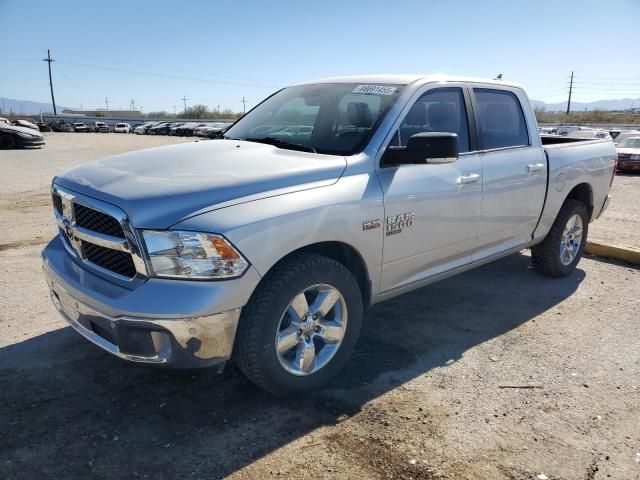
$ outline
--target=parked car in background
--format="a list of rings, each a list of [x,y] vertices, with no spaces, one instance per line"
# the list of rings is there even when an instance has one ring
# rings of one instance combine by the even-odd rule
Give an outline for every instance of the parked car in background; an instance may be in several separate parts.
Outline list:
[[[157,129],[169,124],[171,122],[167,122],[163,121],[157,123],[153,126],[149,128],[145,131],[145,134],[152,135],[156,135],[157,131]]]
[[[131,126],[127,123],[119,123],[115,125],[114,129],[114,133],[130,133],[131,131]]]
[[[620,142],[626,138],[631,137],[635,137],[640,136],[640,130],[620,130],[622,131],[618,131],[613,139],[614,144],[618,145]]]
[[[195,128],[194,131],[194,135],[207,138],[218,138],[222,136],[226,130],[230,127],[231,123],[222,123],[218,122]]]
[[[11,124],[11,123],[7,118],[1,117],[0,118],[0,123],[4,123]]]
[[[600,217],[609,204],[616,154],[612,141],[538,135],[535,113],[523,88],[511,82],[465,78],[378,75],[327,79],[287,87],[268,97],[228,129],[223,140],[187,143],[119,155],[80,166],[52,179],[53,211],[59,231],[41,254],[51,300],[66,321],[91,343],[125,360],[160,365],[221,367],[233,356],[240,370],[261,388],[280,396],[311,394],[331,381],[347,363],[355,347],[368,306],[529,248],[534,269],[553,278],[573,274],[587,242],[590,223]],[[294,129],[296,136],[256,133],[286,119],[289,127],[314,127]],[[367,338],[382,334],[366,322]],[[582,277],[577,275],[567,283],[578,285]]]
[[[143,135],[147,133],[147,130],[158,124],[160,122],[147,122],[135,127],[134,132],[136,134]]]
[[[193,135],[195,136],[202,137],[206,137],[205,132],[213,126],[215,124],[205,124],[207,125],[197,127],[193,129]]]
[[[178,131],[183,128],[186,124],[186,122],[181,122],[174,126],[169,129],[169,135],[171,136],[175,136],[179,135]]]
[[[163,122],[149,129],[149,134],[156,135],[168,135],[172,127],[181,125],[181,122]]]
[[[632,136],[622,139],[617,145],[617,169],[620,171],[640,171],[640,133],[636,136]]]
[[[74,122],[73,125],[73,130],[76,132],[88,132],[90,131],[89,127],[85,124],[80,122]]]
[[[225,132],[230,128],[232,124],[230,123],[223,123],[216,127],[211,127],[211,128],[207,130],[206,137],[212,139],[218,138],[222,138],[223,137]]]
[[[72,125],[67,123],[62,120],[58,120],[60,121],[49,124],[53,132],[69,132],[73,131],[73,127]]]
[[[109,127],[104,122],[96,121],[91,124],[91,126],[90,130],[91,130],[96,133],[109,133]]]
[[[52,127],[46,122],[37,122],[36,124],[38,127],[39,131],[44,132],[48,132],[52,131]]]
[[[42,134],[36,129],[20,126],[13,125],[5,122],[0,122],[0,149],[9,149],[36,146],[41,146],[45,144]]]
[[[178,135],[185,136],[193,136],[194,134],[194,130],[199,127],[205,126],[208,124],[205,122],[191,122],[193,123],[188,123],[182,126],[177,129]]]
[[[34,129],[39,131],[38,125],[29,121],[18,119],[20,120],[15,120],[11,122],[11,124],[16,126]]]

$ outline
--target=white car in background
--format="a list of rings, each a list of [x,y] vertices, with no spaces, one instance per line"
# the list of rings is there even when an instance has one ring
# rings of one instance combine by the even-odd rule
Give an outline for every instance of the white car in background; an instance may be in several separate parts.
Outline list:
[[[145,134],[147,129],[152,127],[158,124],[160,122],[147,122],[135,127],[134,132],[136,134],[141,134],[139,135]]]
[[[131,131],[131,126],[127,123],[119,123],[115,125],[114,129],[114,133],[130,133]]]
[[[612,134],[614,144],[617,145],[623,140],[626,138],[635,137],[636,137],[640,136],[640,130],[624,130],[617,132],[617,133],[614,137]]]

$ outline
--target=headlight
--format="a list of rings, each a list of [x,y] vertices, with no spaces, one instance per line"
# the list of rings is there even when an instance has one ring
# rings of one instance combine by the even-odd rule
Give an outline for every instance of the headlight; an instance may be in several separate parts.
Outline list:
[[[146,247],[148,258],[153,274],[158,277],[204,279],[220,279],[233,278],[242,275],[249,265],[248,261],[225,239],[218,235],[199,232],[177,231],[161,231],[143,230],[142,233]]]
[[[23,138],[28,139],[33,139],[34,137],[34,136],[27,133],[19,132],[17,132],[18,135]]]

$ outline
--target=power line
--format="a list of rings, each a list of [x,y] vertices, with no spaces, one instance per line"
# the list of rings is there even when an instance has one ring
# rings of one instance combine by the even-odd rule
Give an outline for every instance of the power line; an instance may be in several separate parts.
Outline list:
[[[202,82],[216,84],[251,87],[264,88],[272,89],[277,87],[273,85],[265,85],[245,83],[233,82],[226,81],[192,77],[177,75],[155,73],[111,67],[75,62],[63,61],[58,60],[59,63],[64,64],[88,68],[92,68],[111,71],[115,71],[133,74],[151,76],[153,77],[164,78]]]

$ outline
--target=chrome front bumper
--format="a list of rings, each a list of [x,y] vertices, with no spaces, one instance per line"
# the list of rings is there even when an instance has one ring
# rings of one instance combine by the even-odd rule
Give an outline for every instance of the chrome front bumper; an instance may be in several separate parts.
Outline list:
[[[68,255],[57,236],[42,252],[43,268],[53,303],[64,319],[79,333],[91,342],[112,354],[129,361],[172,366],[179,368],[222,366],[231,356],[241,309],[260,276],[254,271],[249,271],[240,279],[222,282],[196,282],[150,279],[134,288],[122,287],[85,270]]]

